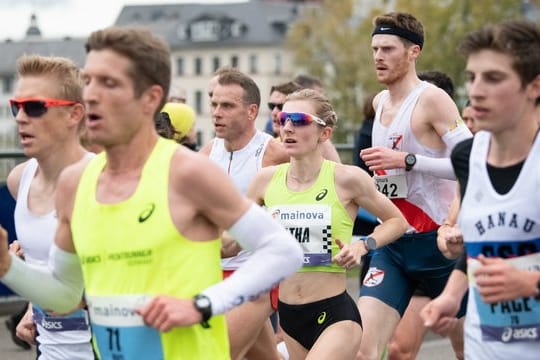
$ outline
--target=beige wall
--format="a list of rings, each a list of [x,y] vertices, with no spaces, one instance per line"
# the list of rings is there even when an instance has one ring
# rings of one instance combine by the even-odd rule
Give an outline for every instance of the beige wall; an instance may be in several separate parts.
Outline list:
[[[257,124],[258,128],[263,129],[270,112],[265,105],[268,101],[270,88],[276,84],[290,80],[294,74],[291,54],[281,47],[274,46],[270,47],[259,46],[249,48],[241,47],[221,49],[217,48],[204,48],[192,50],[180,50],[172,52],[173,74],[173,84],[177,85],[186,90],[187,98],[187,104],[196,109],[196,92],[200,91],[203,97],[202,106],[202,113],[197,115],[196,129],[201,130],[203,145],[214,137],[207,91],[208,83],[213,74],[213,57],[220,57],[220,66],[228,66],[232,56],[237,56],[239,60],[238,64],[239,69],[252,77],[259,87],[261,92],[261,106]],[[202,58],[202,75],[195,75],[194,62],[197,57]],[[254,54],[257,58],[257,73],[250,73],[250,58]],[[183,58],[184,70],[184,76],[178,76],[177,61],[179,57]],[[276,59],[279,55],[281,59],[281,72],[276,74]]]

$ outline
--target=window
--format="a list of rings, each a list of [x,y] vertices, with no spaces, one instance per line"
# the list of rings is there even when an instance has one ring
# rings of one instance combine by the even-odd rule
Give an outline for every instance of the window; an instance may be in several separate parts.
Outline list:
[[[197,75],[202,75],[202,60],[200,57],[196,57],[194,60],[194,74]]]
[[[213,19],[207,20],[202,20],[195,23],[191,24],[190,28],[191,36],[192,41],[196,42],[213,41],[218,41],[221,28],[221,24],[217,21]]]
[[[8,106],[4,106],[0,105],[0,117],[2,118],[6,117],[7,118],[11,118],[12,116],[12,114],[10,108]]]
[[[282,59],[281,54],[277,53],[274,57],[274,74],[276,75],[280,75],[282,72]]]
[[[10,94],[14,91],[13,90],[14,77],[10,75],[3,77],[2,86],[2,92],[5,94]]]
[[[213,72],[214,72],[220,68],[220,58],[218,56],[214,56],[212,60],[213,64],[212,67],[213,65]]]
[[[201,130],[197,130],[196,133],[196,142],[199,147],[203,144],[203,132]]]
[[[202,114],[203,93],[201,90],[200,90],[196,90],[195,93],[195,110],[198,115]]]
[[[235,68],[239,68],[239,59],[237,55],[233,55],[232,57],[231,55],[230,63],[231,67]]]
[[[258,72],[258,60],[257,55],[253,54],[251,54],[249,60],[249,72],[252,74],[257,74]]]
[[[182,57],[178,57],[176,61],[177,70],[176,72],[177,76],[183,76],[184,74],[184,60]]]

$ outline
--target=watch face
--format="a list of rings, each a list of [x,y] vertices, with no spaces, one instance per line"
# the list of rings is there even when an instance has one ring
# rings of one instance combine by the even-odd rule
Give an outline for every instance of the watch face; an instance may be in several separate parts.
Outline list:
[[[196,303],[197,307],[202,308],[208,308],[210,305],[210,300],[206,297],[199,297],[196,299]]]
[[[413,154],[409,154],[405,157],[405,161],[407,165],[414,165],[416,161],[416,159],[414,155]]]
[[[372,237],[367,237],[365,241],[366,241],[366,245],[369,250],[375,250],[377,246],[376,243],[375,239]]]

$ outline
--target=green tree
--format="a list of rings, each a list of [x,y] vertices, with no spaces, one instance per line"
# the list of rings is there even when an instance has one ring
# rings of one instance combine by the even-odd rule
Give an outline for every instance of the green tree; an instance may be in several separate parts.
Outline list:
[[[347,133],[351,131],[354,123],[361,120],[361,101],[363,86],[360,78],[367,70],[372,68],[370,59],[366,54],[366,42],[369,38],[361,32],[357,31],[358,25],[354,23],[354,0],[343,0],[337,1],[327,0],[322,3],[320,7],[312,7],[293,25],[288,34],[288,45],[293,49],[296,63],[303,71],[320,78],[323,82],[325,89],[335,108],[339,118],[338,126],[334,135],[334,142],[347,142]]]
[[[460,55],[457,49],[460,42],[466,34],[481,27],[486,24],[493,23],[508,19],[517,19],[523,17],[519,1],[513,0],[485,0],[481,1],[469,0],[454,0],[450,1],[436,0],[427,0],[420,2],[414,2],[403,0],[397,0],[397,8],[415,15],[423,23],[426,41],[417,66],[417,71],[438,69],[446,73],[454,80],[457,88],[464,84],[465,59]]]
[[[373,6],[370,13],[363,17],[359,16],[358,9],[364,9],[371,2],[359,0],[323,0],[319,6],[308,9],[292,26],[288,33],[287,44],[293,50],[296,65],[302,70],[321,79],[340,119],[335,134],[334,142],[350,142],[351,135],[363,119],[362,110],[362,100],[367,93],[380,90],[382,86],[375,80],[370,42],[372,27],[372,20],[376,15],[391,11],[390,5],[394,5],[394,9],[414,14],[425,26],[426,42],[417,66],[417,71],[438,69],[447,73],[454,81],[457,88],[464,83],[464,59],[457,53],[457,46],[465,34],[486,24],[508,19],[522,18],[522,3],[517,0],[424,0],[420,1],[402,0],[377,2],[378,6]]]

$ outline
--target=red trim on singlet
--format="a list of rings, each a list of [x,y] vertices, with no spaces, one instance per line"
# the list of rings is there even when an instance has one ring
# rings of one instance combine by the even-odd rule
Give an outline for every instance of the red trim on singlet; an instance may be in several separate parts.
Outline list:
[[[397,206],[404,216],[409,224],[418,232],[429,232],[438,229],[439,225],[432,220],[422,209],[410,202],[405,199],[391,199],[393,203]]]
[[[390,199],[398,208],[402,213],[406,219],[410,226],[411,226],[418,232],[428,232],[433,231],[438,229],[439,225],[431,219],[429,215],[422,210],[422,209],[409,201],[405,199]],[[387,174],[385,170],[377,170],[374,172],[378,175],[383,175]]]

